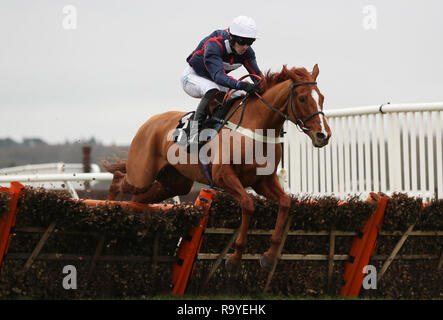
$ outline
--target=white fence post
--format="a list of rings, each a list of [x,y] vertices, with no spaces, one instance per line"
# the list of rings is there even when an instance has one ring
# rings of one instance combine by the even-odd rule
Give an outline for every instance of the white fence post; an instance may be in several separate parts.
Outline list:
[[[398,114],[388,114],[389,124],[388,147],[389,171],[389,188],[390,192],[401,191],[401,160],[400,137],[400,128],[398,118]]]
[[[437,121],[436,132],[436,157],[437,175],[436,173],[437,179],[437,183],[438,193],[437,195],[439,199],[443,199],[443,161],[442,138],[442,134],[443,112],[439,112],[435,113],[433,112],[433,116],[435,114],[435,117]]]

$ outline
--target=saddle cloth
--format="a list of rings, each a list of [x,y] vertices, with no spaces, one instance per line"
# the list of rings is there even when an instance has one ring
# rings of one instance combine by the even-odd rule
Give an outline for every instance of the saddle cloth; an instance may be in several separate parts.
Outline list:
[[[195,111],[187,113],[180,119],[176,128],[173,134],[174,139],[173,141],[177,144],[185,147],[188,151],[189,143],[189,139],[191,138],[191,134],[198,128],[191,128],[191,122],[193,119]],[[230,100],[226,103],[217,107],[214,112],[213,115],[208,117],[203,123],[202,127],[197,129],[200,132],[205,129],[213,129],[217,133],[221,130],[223,122],[229,110],[235,101],[244,97],[238,97]],[[199,149],[206,143],[216,136],[216,133],[212,136],[204,137],[199,138],[204,140],[199,142]]]

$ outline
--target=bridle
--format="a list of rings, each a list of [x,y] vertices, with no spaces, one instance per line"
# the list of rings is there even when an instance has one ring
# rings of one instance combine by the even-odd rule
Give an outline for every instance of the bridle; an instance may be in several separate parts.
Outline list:
[[[297,117],[296,112],[294,100],[294,90],[297,86],[313,84],[317,84],[317,82],[299,82],[297,83],[292,83],[291,85],[287,107],[285,109],[289,109],[292,115],[295,120],[292,120],[289,115],[289,112],[287,113],[282,112],[264,100],[264,98],[256,92],[257,97],[268,107],[272,110],[277,113],[285,119],[293,123],[298,127],[301,132],[307,132],[311,130],[304,125],[314,117],[321,114],[324,115],[323,111],[318,111],[313,113],[308,116],[303,120]]]
[[[255,93],[258,98],[268,107],[275,112],[285,119],[295,124],[298,129],[302,132],[308,133],[306,132],[312,131],[304,125],[314,117],[321,114],[324,116],[324,112],[320,111],[315,112],[308,116],[303,120],[297,117],[296,112],[294,98],[294,88],[302,85],[317,84],[317,82],[314,81],[310,82],[304,82],[292,83],[290,89],[288,104],[285,109],[289,109],[294,119],[293,121],[289,115],[289,112],[285,113],[276,108],[264,100],[262,96],[256,92]],[[235,111],[243,104],[243,111],[245,106],[245,101],[249,94],[246,95],[246,96],[238,106]],[[224,101],[228,100],[232,94],[229,90],[224,97]],[[239,79],[241,80],[246,77],[253,76],[261,80],[260,77],[253,74],[249,74],[251,75],[246,75]],[[243,117],[243,113],[242,111],[242,115],[239,124],[240,124]]]

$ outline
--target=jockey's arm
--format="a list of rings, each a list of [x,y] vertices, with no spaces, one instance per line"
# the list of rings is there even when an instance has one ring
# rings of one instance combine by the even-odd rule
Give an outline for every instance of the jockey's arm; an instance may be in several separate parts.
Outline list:
[[[204,53],[204,60],[205,66],[211,77],[214,82],[222,86],[234,89],[238,89],[239,81],[232,77],[227,75],[224,69],[223,62],[221,57],[222,53],[222,49],[220,45],[214,40],[207,43]]]

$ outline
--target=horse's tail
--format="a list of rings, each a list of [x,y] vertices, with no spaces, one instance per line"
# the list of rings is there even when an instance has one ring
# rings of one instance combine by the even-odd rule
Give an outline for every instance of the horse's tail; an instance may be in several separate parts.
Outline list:
[[[108,172],[113,173],[117,171],[119,171],[123,173],[126,173],[126,164],[127,160],[126,159],[116,158],[117,161],[112,163],[105,160],[100,162],[101,164]]]

